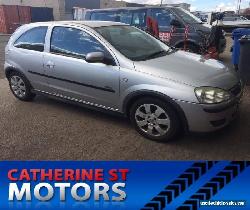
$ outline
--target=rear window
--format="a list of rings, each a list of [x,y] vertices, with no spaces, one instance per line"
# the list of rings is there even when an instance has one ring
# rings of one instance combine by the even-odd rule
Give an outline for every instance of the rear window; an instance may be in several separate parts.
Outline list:
[[[126,24],[129,24],[130,25],[132,21],[132,12],[130,11],[122,11],[118,14],[120,21],[118,21]]]
[[[14,44],[15,47],[24,49],[36,51],[43,52],[44,50],[45,42],[45,38],[47,31],[48,27],[38,27],[31,29],[26,32],[19,37]]]
[[[145,10],[134,10],[133,12],[132,25],[139,27],[145,27],[146,25],[146,19],[147,11]]]

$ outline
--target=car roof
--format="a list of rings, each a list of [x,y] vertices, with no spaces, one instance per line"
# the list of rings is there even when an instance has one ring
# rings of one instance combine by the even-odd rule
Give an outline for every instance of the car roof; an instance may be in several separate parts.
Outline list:
[[[87,9],[87,11],[111,11],[126,10],[138,10],[153,9],[159,9],[160,7],[160,9],[164,8],[162,9],[167,8],[176,8],[178,7],[170,6],[146,6],[144,7],[126,7],[112,8],[96,9]]]
[[[123,23],[118,22],[106,21],[52,21],[50,22],[41,22],[33,23],[30,25],[41,26],[55,25],[58,24],[68,26],[76,26],[80,27],[85,26],[92,28],[104,27],[108,26],[121,25],[128,25]]]

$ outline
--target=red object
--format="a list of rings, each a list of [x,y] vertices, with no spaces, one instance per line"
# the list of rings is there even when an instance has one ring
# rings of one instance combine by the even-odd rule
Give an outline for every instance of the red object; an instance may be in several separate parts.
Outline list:
[[[148,32],[152,34],[153,36],[158,37],[159,37],[159,29],[158,22],[151,17],[147,17],[147,28]]]
[[[159,35],[160,40],[164,42],[169,42],[171,38],[171,34],[168,32],[160,32]]]
[[[17,27],[16,25],[19,21],[17,6],[9,6],[5,5],[7,6],[0,6],[1,18],[0,25],[0,33],[5,33],[10,34],[14,32]]]
[[[184,40],[184,49],[186,52],[187,48],[187,43],[188,45],[187,41],[188,43],[189,30],[189,26],[187,25],[185,26],[184,37],[185,35]]]
[[[31,21],[31,16],[30,7],[19,6],[13,5],[2,5],[4,6],[0,6],[0,33],[11,34],[21,25],[26,23],[30,23]]]
[[[28,6],[18,6],[19,20],[20,24],[26,24],[31,22],[31,8]]]
[[[151,17],[147,17],[147,31],[153,35],[154,36],[158,38],[164,42],[169,42],[171,39],[176,29],[174,26],[171,28],[170,32],[159,32],[159,26],[157,21]]]
[[[164,42],[170,42],[171,39],[175,31],[175,27],[173,25],[170,31],[171,32],[160,32],[159,35],[160,40],[162,40]]]
[[[6,33],[6,27],[5,24],[6,26],[5,21],[4,8],[1,6],[0,7],[0,33]]]
[[[204,55],[205,59],[217,59],[215,60],[219,59],[219,54],[216,48],[217,47],[210,47],[208,50],[207,54]]]

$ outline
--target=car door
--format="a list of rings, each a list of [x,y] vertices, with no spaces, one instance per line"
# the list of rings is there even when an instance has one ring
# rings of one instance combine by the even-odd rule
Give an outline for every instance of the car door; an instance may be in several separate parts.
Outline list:
[[[52,30],[51,35],[49,52],[46,53],[44,57],[44,65],[49,81],[52,94],[57,94],[71,100],[80,100],[84,103],[101,107],[116,109],[119,99],[119,67],[111,54],[104,45],[100,43],[100,41],[88,32],[84,30],[70,27],[56,26]],[[103,52],[108,63],[88,63],[85,59],[86,55],[91,52]]]
[[[47,90],[48,88],[47,78],[40,76],[44,74],[43,62],[43,58],[45,46],[45,38],[47,33],[48,27],[46,26],[39,26],[37,27],[33,27],[28,29],[14,42],[13,47],[15,49],[10,49],[11,53],[8,54],[13,57],[15,61],[12,65],[24,72],[26,76],[31,83],[33,88],[40,90]]]
[[[157,21],[159,28],[159,38],[163,41],[171,45],[174,43],[175,43],[176,39],[178,39],[180,31],[179,32],[179,28],[173,28],[172,24],[171,26],[172,19],[173,21],[176,17],[172,14],[170,10],[165,8],[164,9],[160,8],[156,8],[151,10],[151,15],[153,18],[153,19]]]

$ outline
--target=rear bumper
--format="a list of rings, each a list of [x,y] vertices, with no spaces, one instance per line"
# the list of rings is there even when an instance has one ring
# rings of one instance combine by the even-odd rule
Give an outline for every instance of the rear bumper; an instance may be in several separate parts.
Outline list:
[[[228,103],[213,105],[209,105],[199,104],[184,102],[178,102],[179,106],[181,107],[185,114],[187,121],[189,129],[189,131],[194,132],[210,132],[218,130],[226,126],[236,118],[239,108],[240,100],[241,96]]]

